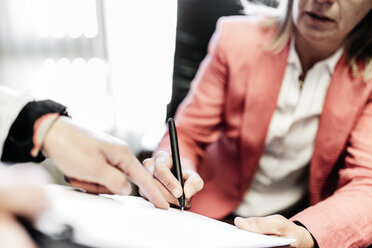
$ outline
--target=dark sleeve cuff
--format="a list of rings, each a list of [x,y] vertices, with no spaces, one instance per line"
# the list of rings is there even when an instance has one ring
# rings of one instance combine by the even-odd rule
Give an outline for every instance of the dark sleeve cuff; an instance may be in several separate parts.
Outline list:
[[[4,143],[3,152],[1,157],[1,161],[6,162],[20,163],[21,162],[42,162],[45,158],[40,151],[36,157],[32,157],[30,153],[31,149],[34,147],[33,140],[33,129],[35,121],[42,116],[49,113],[58,113],[62,115],[67,115],[66,107],[60,104],[50,100],[45,100],[41,101],[33,101],[28,103],[20,112],[10,129],[7,137]]]

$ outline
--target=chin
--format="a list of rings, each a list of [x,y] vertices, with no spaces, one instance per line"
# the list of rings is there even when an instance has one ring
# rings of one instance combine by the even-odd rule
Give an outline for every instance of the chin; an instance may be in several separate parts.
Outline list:
[[[309,41],[318,42],[323,42],[329,40],[327,41],[334,39],[337,35],[337,33],[332,30],[319,30],[311,28],[303,28],[301,32],[303,37],[307,40]]]
[[[331,40],[331,39],[335,36],[330,33],[313,33],[305,35],[304,36],[305,38],[310,41],[317,42],[322,42]]]

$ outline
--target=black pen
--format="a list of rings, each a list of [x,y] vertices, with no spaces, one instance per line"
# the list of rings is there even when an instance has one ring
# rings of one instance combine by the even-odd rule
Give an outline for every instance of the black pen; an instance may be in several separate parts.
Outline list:
[[[184,187],[182,172],[182,170],[180,160],[178,144],[176,127],[173,118],[169,118],[168,121],[169,132],[171,149],[172,153],[173,167],[172,172],[173,174],[177,179],[180,183],[182,188],[182,195],[178,199],[181,209],[182,210],[184,210],[185,206],[185,202]]]

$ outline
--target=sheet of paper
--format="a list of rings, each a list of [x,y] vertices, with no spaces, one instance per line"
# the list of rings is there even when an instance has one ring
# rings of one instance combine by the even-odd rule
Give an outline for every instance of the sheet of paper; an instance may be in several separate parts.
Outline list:
[[[53,225],[68,224],[74,228],[74,241],[87,246],[112,248],[119,247],[157,247],[161,248],[172,247],[182,248],[205,247],[217,248],[222,247],[267,247],[284,246],[294,242],[294,240],[256,234],[240,230],[234,226],[193,213],[176,209],[163,210],[155,208],[151,203],[139,197],[127,196],[113,196],[105,195],[97,196],[74,191],[65,187],[50,185],[45,188],[52,207],[37,221],[36,228],[47,234],[53,234]]]

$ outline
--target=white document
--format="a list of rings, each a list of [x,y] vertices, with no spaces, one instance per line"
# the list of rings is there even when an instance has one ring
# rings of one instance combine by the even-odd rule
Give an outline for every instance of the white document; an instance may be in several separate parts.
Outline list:
[[[164,248],[171,247],[179,248],[208,247],[212,248],[227,247],[231,248],[238,247],[268,247],[285,246],[291,244],[295,240],[262,235],[240,230],[234,226],[190,212],[176,209],[163,210],[155,208],[151,203],[139,197],[127,196],[114,196],[104,195],[98,196],[74,191],[69,188],[54,185],[50,185],[45,188],[52,207],[36,222],[36,228],[46,234],[53,235],[58,225],[67,224],[73,227],[73,240],[77,243],[94,247],[116,248],[131,247],[158,247]]]

